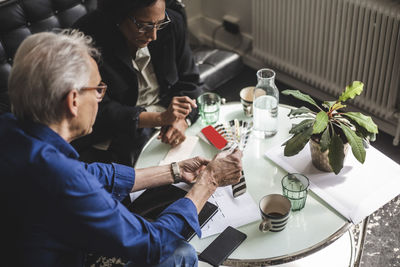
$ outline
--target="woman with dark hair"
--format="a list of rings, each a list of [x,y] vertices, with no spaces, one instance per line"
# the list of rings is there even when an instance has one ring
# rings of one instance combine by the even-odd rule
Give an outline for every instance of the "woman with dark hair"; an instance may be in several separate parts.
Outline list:
[[[107,146],[109,151],[117,157],[112,160],[125,164],[133,165],[144,144],[154,132],[154,127],[161,127],[161,131],[158,137],[161,141],[174,147],[185,141],[185,131],[198,116],[196,105],[194,100],[201,92],[198,69],[194,62],[186,36],[185,22],[181,14],[166,7],[166,0],[104,0],[99,2],[98,9],[80,19],[74,26],[93,38],[97,47],[102,51],[103,59],[99,64],[101,74],[109,89],[103,102],[100,106],[92,137],[95,140],[112,140]]]

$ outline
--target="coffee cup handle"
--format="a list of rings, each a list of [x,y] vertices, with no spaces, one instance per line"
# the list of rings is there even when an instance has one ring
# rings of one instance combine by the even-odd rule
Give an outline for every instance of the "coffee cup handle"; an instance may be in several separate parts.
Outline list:
[[[267,232],[271,229],[272,225],[270,220],[266,219],[263,219],[260,224],[259,226],[259,230],[263,232]]]

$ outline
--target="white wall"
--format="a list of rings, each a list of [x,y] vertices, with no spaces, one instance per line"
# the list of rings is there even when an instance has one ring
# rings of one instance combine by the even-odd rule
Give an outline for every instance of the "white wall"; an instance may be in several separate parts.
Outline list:
[[[213,33],[215,37],[214,41],[217,47],[229,49],[233,49],[243,55],[249,52],[251,48],[252,38],[252,26],[251,22],[252,0],[183,0],[188,16],[189,29],[192,36],[196,38],[201,42],[209,45],[213,45]],[[232,35],[220,27],[224,15],[230,15],[239,19],[240,35]]]

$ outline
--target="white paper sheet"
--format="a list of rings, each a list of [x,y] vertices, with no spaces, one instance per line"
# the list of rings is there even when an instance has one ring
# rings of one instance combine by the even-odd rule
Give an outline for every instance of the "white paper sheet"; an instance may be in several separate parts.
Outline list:
[[[289,172],[297,172],[306,175],[310,180],[310,189],[345,217],[355,224],[358,223],[398,195],[400,194],[400,165],[395,162],[373,147],[368,148],[364,164],[359,163],[350,150],[345,160],[343,168],[339,174],[329,173],[320,171],[313,166],[311,160],[310,149],[308,145],[297,155],[290,157],[285,157],[283,154],[284,147],[281,146],[273,148],[266,152],[266,156],[284,169]]]
[[[217,188],[216,192],[207,200],[217,206],[218,206],[218,212],[201,228],[203,238],[220,233],[228,226],[231,226],[235,228],[260,220],[260,213],[256,204],[248,192],[247,192],[240,196],[233,198],[231,185]],[[177,186],[187,191],[191,188],[189,185],[180,182]]]
[[[257,205],[251,197],[248,192],[245,193],[233,199],[231,186],[225,186],[227,187],[218,188],[216,192],[210,197],[208,201],[218,206],[219,210],[202,228],[202,238],[204,238],[216,234],[221,233],[227,226],[238,227],[260,220],[260,214]]]
[[[171,162],[176,162],[184,160],[190,158],[195,147],[198,142],[199,138],[200,137],[194,136],[186,136],[186,139],[182,143],[175,147],[170,149],[165,158],[161,161],[159,165],[163,165],[173,163]]]

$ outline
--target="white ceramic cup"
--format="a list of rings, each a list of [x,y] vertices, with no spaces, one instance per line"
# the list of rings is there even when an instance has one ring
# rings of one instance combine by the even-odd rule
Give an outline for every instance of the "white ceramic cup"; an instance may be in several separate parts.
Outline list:
[[[242,102],[244,112],[247,117],[251,117],[253,112],[252,110],[253,108],[253,92],[255,87],[253,86],[249,86],[251,87],[246,87],[242,89],[241,88],[240,94],[241,104]]]
[[[291,204],[287,198],[282,195],[278,194],[272,194],[264,196],[259,203],[259,207],[262,219],[262,220],[259,226],[259,230],[263,232],[267,232],[269,231],[274,232],[278,232],[282,231],[285,227],[290,216]]]

